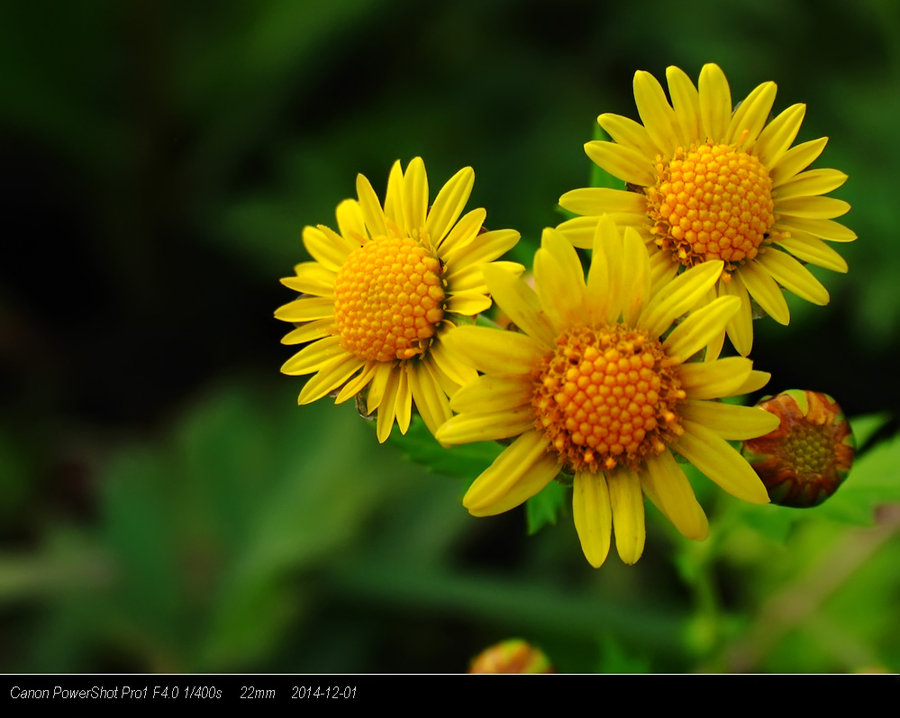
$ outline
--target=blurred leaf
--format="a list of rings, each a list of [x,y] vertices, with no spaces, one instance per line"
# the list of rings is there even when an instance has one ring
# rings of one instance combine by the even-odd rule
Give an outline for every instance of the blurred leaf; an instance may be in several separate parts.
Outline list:
[[[764,506],[748,505],[741,505],[741,519],[748,526],[753,528],[763,534],[768,538],[779,543],[786,542],[794,525],[799,521],[810,516],[803,510],[779,506],[772,503]]]
[[[862,525],[871,525],[874,521],[874,511],[878,506],[890,503],[900,502],[900,433],[872,447],[856,459],[849,475],[833,496],[814,509],[818,515],[835,520]]]
[[[883,427],[887,424],[891,417],[888,412],[880,412],[882,413],[870,414],[856,417],[849,420],[858,451],[863,448],[870,439]]]
[[[389,471],[394,480],[387,481],[380,467],[362,457],[374,447],[356,414],[322,403],[298,410],[291,402],[280,402],[275,411],[249,392],[229,389],[196,406],[175,428],[170,440],[159,445],[122,450],[112,462],[104,482],[106,532],[120,573],[116,612],[143,645],[161,641],[166,653],[184,662],[169,669],[218,670],[250,666],[273,650],[289,622],[301,616],[309,588],[287,580],[294,572],[317,565],[362,530],[365,515],[392,492],[403,472]]]
[[[643,658],[639,658],[629,654],[623,647],[620,642],[611,637],[607,636],[602,643],[601,656],[597,672],[608,674],[627,674],[648,673],[651,669],[650,662]]]
[[[536,534],[547,523],[555,525],[559,509],[564,505],[568,489],[557,481],[551,481],[543,490],[525,503],[528,535]]]
[[[505,447],[495,442],[480,442],[450,447],[443,447],[435,440],[419,416],[415,416],[406,435],[402,435],[395,429],[391,436],[390,442],[395,445],[411,460],[427,467],[433,472],[452,477],[473,480],[491,464]]]

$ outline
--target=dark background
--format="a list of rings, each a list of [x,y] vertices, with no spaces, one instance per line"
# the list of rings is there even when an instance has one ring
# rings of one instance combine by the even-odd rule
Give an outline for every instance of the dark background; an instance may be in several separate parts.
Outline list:
[[[809,103],[798,141],[831,137],[816,167],[835,167],[851,177],[835,195],[854,205],[844,221],[861,239],[838,248],[851,264],[847,275],[815,270],[832,294],[824,309],[791,300],[791,327],[758,321],[753,359],[773,376],[770,389],[806,388],[829,392],[851,416],[900,408],[897,379],[900,252],[895,212],[900,148],[900,10],[891,0],[772,2],[418,2],[398,0],[59,3],[48,1],[0,5],[0,170],[3,248],[0,286],[0,671],[459,671],[482,646],[514,634],[543,644],[561,670],[730,670],[726,650],[760,614],[760,585],[790,591],[792,566],[815,564],[822,549],[814,538],[754,539],[687,546],[660,521],[652,522],[647,554],[634,569],[613,558],[597,573],[584,562],[569,517],[527,539],[521,514],[474,520],[458,504],[463,485],[406,461],[397,446],[381,447],[350,405],[295,407],[300,381],[277,373],[290,351],[278,341],[287,328],[271,316],[292,295],[276,282],[307,257],[298,237],[304,224],[334,223],[334,209],[362,171],[382,195],[391,162],[423,156],[433,192],[461,166],[473,165],[477,180],[469,207],[484,206],[492,228],[515,227],[524,235],[514,257],[528,264],[543,227],[558,223],[557,197],[587,183],[591,167],[582,150],[601,111],[636,117],[630,81],[638,68],[660,77],[674,63],[696,78],[704,61],[722,65],[737,101],[763,80],[777,81],[776,113],[796,101]],[[881,581],[850,586],[837,601],[865,600],[886,623],[846,623],[841,607],[811,644],[775,641],[748,667],[753,670],[840,671],[900,664],[884,635],[899,628],[890,606],[898,584]],[[686,563],[702,562],[719,595],[712,614]],[[809,537],[840,535],[816,524]]]

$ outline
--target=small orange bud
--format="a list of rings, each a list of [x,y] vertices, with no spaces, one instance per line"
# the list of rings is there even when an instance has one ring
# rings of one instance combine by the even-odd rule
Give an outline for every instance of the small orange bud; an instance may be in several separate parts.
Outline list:
[[[554,672],[549,660],[543,652],[521,639],[509,639],[487,648],[472,660],[468,673],[473,674],[496,674],[505,673],[528,674],[545,674]]]
[[[773,397],[765,397],[757,406],[779,417],[781,422],[778,428],[766,435],[744,442],[742,453],[762,480],[773,503],[798,508],[817,506],[832,495],[847,476],[854,458],[855,444],[850,427],[838,404],[828,395],[812,391],[790,390]]]

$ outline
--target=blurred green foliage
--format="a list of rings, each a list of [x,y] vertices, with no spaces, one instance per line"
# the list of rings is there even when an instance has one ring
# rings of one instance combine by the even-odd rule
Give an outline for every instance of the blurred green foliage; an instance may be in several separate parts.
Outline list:
[[[434,466],[427,437],[381,446],[350,405],[295,407],[298,381],[276,375],[288,352],[271,312],[289,297],[275,281],[307,257],[298,239],[303,224],[333,223],[333,209],[363,171],[382,192],[391,162],[422,155],[435,188],[464,164],[477,171],[471,206],[487,207],[489,227],[518,227],[525,237],[514,257],[528,264],[542,227],[558,223],[558,195],[589,182],[592,170],[582,150],[601,111],[636,117],[630,79],[637,68],[662,76],[669,63],[696,75],[704,61],[720,63],[739,98],[769,78],[780,86],[775,111],[799,101],[809,105],[798,141],[830,136],[819,166],[843,169],[851,178],[836,194],[854,206],[846,221],[861,239],[840,249],[852,267],[847,275],[817,272],[832,293],[828,308],[791,300],[792,325],[758,322],[754,361],[774,375],[767,392],[797,387],[829,392],[851,416],[900,413],[897,381],[900,254],[892,219],[900,147],[892,142],[900,111],[900,9],[892,0],[696,3],[490,2],[419,3],[402,0],[51,3],[46,1],[0,5],[0,160],[5,246],[0,281],[0,671],[461,671],[484,646],[515,634],[542,646],[560,671],[900,671],[898,448],[896,418],[877,432],[842,489],[818,510],[745,506],[696,480],[697,493],[711,517],[711,537],[701,544],[685,541],[650,507],[646,554],[634,568],[612,559],[598,572],[584,563],[563,494],[500,518],[471,519],[459,504],[465,485],[497,446],[465,447],[431,473],[405,455]]]

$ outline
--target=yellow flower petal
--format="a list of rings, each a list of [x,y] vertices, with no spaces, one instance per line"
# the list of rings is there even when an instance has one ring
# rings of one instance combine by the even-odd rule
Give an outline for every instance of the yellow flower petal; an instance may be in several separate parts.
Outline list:
[[[376,429],[376,435],[379,443],[383,443],[388,439],[394,425],[394,420],[402,409],[401,402],[397,402],[402,372],[400,368],[395,367],[389,374],[384,389],[384,393],[377,410]]]
[[[435,199],[433,205],[429,211],[425,225],[426,230],[434,246],[439,246],[461,214],[470,196],[474,183],[474,170],[470,167],[465,167],[457,172],[442,188]]]
[[[598,216],[592,216],[577,217],[564,221],[557,226],[557,230],[571,242],[576,248],[592,249],[598,220]]]
[[[463,499],[463,505],[471,512],[478,512],[484,515],[490,513],[492,507],[503,498],[528,471],[533,466],[544,457],[548,441],[544,436],[536,431],[532,430],[521,435],[501,453],[487,469],[472,484]]]
[[[369,235],[373,237],[387,234],[384,218],[384,214],[377,196],[367,178],[361,174],[358,174],[356,183],[357,193],[360,206]]]
[[[555,458],[546,454],[537,460],[521,475],[513,486],[501,497],[485,508],[470,508],[470,513],[477,517],[495,515],[508,511],[520,505],[543,490],[555,476],[559,473],[560,467]]]
[[[646,211],[646,198],[641,194],[616,189],[591,187],[572,190],[561,196],[559,200],[560,206],[569,211],[582,215],[598,215],[609,212],[640,214]]]
[[[484,209],[478,208],[465,214],[450,231],[440,245],[438,253],[446,261],[448,253],[468,246],[474,239],[481,229],[486,218],[486,213]],[[455,271],[456,267],[452,265],[451,271]]]
[[[648,162],[646,156],[638,150],[626,146],[604,141],[593,141],[585,144],[585,152],[592,161],[611,174],[631,184],[644,187],[655,185],[656,178],[653,170],[652,163]]]
[[[454,416],[442,425],[435,436],[439,441],[449,444],[457,444],[505,439],[519,435],[533,428],[534,424],[533,408],[529,405],[488,413],[468,412]]]
[[[758,476],[737,451],[710,429],[685,419],[682,424],[686,432],[672,448],[690,462],[707,477],[719,485],[722,489],[738,498],[752,503],[763,504],[768,503],[769,499],[765,488]]]
[[[777,87],[773,81],[762,83],[754,89],[733,113],[725,137],[725,143],[734,144],[740,148],[749,148],[757,138],[769,116],[776,94]]]
[[[494,412],[517,408],[530,403],[533,392],[533,380],[529,377],[496,377],[484,375],[463,387],[453,395],[450,403],[453,410],[457,412],[472,412],[481,413]]]
[[[358,201],[353,199],[348,199],[339,203],[336,209],[336,216],[340,235],[350,240],[359,245],[368,239],[368,236],[362,211]]]
[[[623,261],[622,257],[621,238],[617,228],[609,217],[604,214],[595,225],[593,244],[593,256],[588,272],[585,291],[586,319],[592,322],[605,323],[614,319],[621,311],[621,270]]]
[[[773,196],[779,201],[797,197],[805,197],[825,194],[843,185],[847,179],[847,174],[833,169],[818,169],[806,171],[796,175],[790,180],[782,184],[773,192]]]
[[[281,344],[290,345],[305,343],[337,332],[333,318],[326,318],[307,323],[291,331],[281,339]]]
[[[494,300],[500,308],[519,329],[547,346],[552,346],[555,340],[556,333],[542,309],[537,294],[523,281],[496,265],[485,265],[484,276]]]
[[[617,552],[624,563],[631,565],[637,562],[642,555],[645,539],[644,503],[640,480],[637,475],[627,469],[621,469],[607,476]]]
[[[683,417],[711,429],[722,438],[728,440],[744,440],[758,437],[773,431],[779,426],[780,420],[776,415],[756,407],[749,407],[710,401],[687,400],[681,406],[679,411]]]
[[[573,513],[575,526],[585,557],[593,567],[598,568],[604,563],[609,551],[611,540],[612,514],[608,487],[604,475],[578,472],[575,476],[573,488]]]
[[[437,433],[441,425],[451,417],[451,413],[448,401],[427,361],[413,362],[408,363],[408,378],[410,390],[417,409],[422,418],[432,435]],[[432,353],[429,358],[433,359],[434,355]]]
[[[375,368],[373,378],[367,396],[367,405],[366,409],[368,414],[372,414],[382,403],[390,377],[396,369],[396,365],[392,363],[378,363]]]
[[[850,205],[846,201],[830,197],[814,196],[809,196],[779,200],[777,207],[780,214],[789,216],[816,219],[832,219],[846,214],[850,209]]]
[[[724,262],[717,260],[696,265],[679,275],[654,294],[637,321],[637,326],[645,329],[650,336],[657,337],[663,334],[676,319],[697,305],[703,296],[716,284],[724,267]]]
[[[723,394],[722,396],[740,395],[747,394],[760,390],[767,384],[771,377],[771,373],[755,370],[754,369],[736,391],[734,391],[730,394]]]
[[[762,267],[753,262],[749,262],[740,269],[739,275],[741,279],[752,297],[767,314],[780,324],[787,325],[790,317],[788,306],[781,289],[768,272]]]
[[[428,359],[453,382],[459,387],[467,384],[477,376],[477,372],[465,362],[464,358],[454,353],[443,340],[445,334],[442,333],[437,341],[432,344],[428,353]]]
[[[339,387],[343,384],[364,365],[363,360],[345,353],[335,357],[327,364],[321,367],[317,373],[309,378],[298,396],[298,404],[306,404],[317,400]]]
[[[480,234],[467,244],[454,246],[443,253],[442,257],[448,265],[454,265],[456,270],[478,263],[492,261],[511,249],[519,240],[520,234],[513,230],[495,230]]]
[[[741,280],[740,275],[736,274],[728,283],[723,282],[719,284],[720,296],[734,296],[740,300],[740,309],[731,317],[726,325],[726,330],[729,338],[736,351],[743,356],[749,355],[753,340],[752,313],[750,299],[747,290]]]
[[[313,295],[327,297],[333,296],[336,273],[315,262],[299,263],[295,268],[296,276],[283,278],[279,281],[285,286],[298,292]]]
[[[786,253],[772,249],[758,256],[757,262],[764,268],[784,287],[798,296],[814,304],[823,305],[827,304],[830,298],[827,290],[812,274],[795,259]]]
[[[714,339],[716,335],[724,329],[728,321],[740,308],[741,302],[737,297],[727,296],[718,298],[709,304],[693,312],[673,330],[665,340],[663,345],[670,357],[678,357],[683,361],[702,349]]]
[[[794,235],[779,240],[775,243],[799,259],[830,270],[844,273],[848,271],[848,264],[844,258],[821,240],[815,237],[798,232]]]
[[[771,168],[784,159],[788,148],[795,138],[799,130],[805,115],[806,105],[799,103],[791,106],[782,112],[761,131],[753,149],[765,166]]]
[[[545,229],[542,238],[542,247],[535,253],[534,264],[535,284],[538,296],[548,316],[558,330],[570,325],[584,316],[585,286],[581,266],[574,248],[558,233],[551,229]]]
[[[679,132],[679,142],[681,146],[687,147],[700,136],[701,129],[700,114],[699,93],[691,80],[685,72],[677,67],[671,66],[666,69],[667,82],[675,115],[676,125]]]
[[[337,272],[343,264],[349,254],[348,246],[343,238],[332,231],[326,237],[325,226],[316,228],[308,226],[303,229],[302,235],[303,243],[310,255],[321,265],[332,272]]]
[[[738,394],[742,385],[750,375],[752,368],[752,361],[743,357],[728,357],[709,362],[695,362],[683,364],[678,368],[678,372],[682,387],[687,393],[689,398],[700,399],[707,399],[731,396]]]
[[[371,381],[374,375],[377,362],[367,362],[360,373],[348,381],[340,390],[335,400],[335,404],[339,404],[344,402],[360,393]]]
[[[633,327],[647,303],[650,295],[651,283],[649,257],[642,239],[633,228],[627,227],[623,239],[623,248],[624,290],[622,314],[624,323]]]
[[[445,275],[445,282],[452,291],[457,292],[474,290],[485,294],[489,291],[482,271],[487,267],[494,267],[502,269],[513,277],[519,277],[524,271],[524,266],[516,262],[502,261],[494,261],[494,262],[471,265]]]
[[[784,152],[777,158],[766,163],[769,168],[774,189],[791,180],[801,171],[811,164],[821,153],[827,143],[828,138],[825,137],[813,140],[799,144]]]
[[[802,232],[828,241],[843,242],[849,242],[857,239],[857,235],[851,230],[841,224],[829,219],[808,219],[796,217],[782,217],[777,224],[777,228],[791,232]]]
[[[543,358],[546,350],[540,343],[526,335],[509,331],[499,331],[488,327],[470,326],[460,326],[448,331],[443,341],[453,352],[462,356],[472,366],[482,372],[497,376],[517,376],[528,375]]]
[[[654,157],[657,151],[646,129],[640,124],[629,118],[614,114],[607,113],[599,116],[597,122],[610,136],[616,143],[631,147],[649,158]]]
[[[647,458],[646,470],[641,476],[641,483],[644,491],[657,507],[684,537],[701,541],[707,537],[709,528],[705,513],[697,501],[691,485],[683,471],[678,465],[670,451],[666,450],[661,454]]]
[[[404,201],[404,180],[400,160],[393,162],[389,175],[384,205],[384,213],[386,225],[390,227],[395,227],[397,231],[406,234],[409,230],[405,223],[403,207]]]
[[[301,375],[314,372],[330,362],[335,356],[348,354],[340,345],[340,336],[329,336],[310,344],[297,353],[282,365],[281,372],[287,375]]]
[[[657,251],[655,247],[648,244],[648,250],[650,253],[651,284],[654,289],[659,289],[667,285],[676,275],[680,266],[671,260],[665,252]]]
[[[711,63],[703,66],[700,73],[698,86],[701,122],[705,136],[718,142],[723,139],[729,123],[732,111],[732,105],[730,89],[724,74],[717,65]]]
[[[279,320],[291,322],[302,322],[320,319],[333,318],[334,314],[334,302],[332,298],[310,297],[295,300],[277,309],[274,315]]]
[[[445,308],[449,312],[467,316],[473,316],[485,311],[490,308],[492,303],[490,298],[479,292],[472,291],[470,292],[459,292],[451,293],[446,301]]]
[[[404,175],[403,190],[403,214],[408,232],[424,227],[428,204],[428,183],[425,168],[421,157],[415,157],[409,164]]]
[[[409,371],[409,362],[405,362],[400,365],[399,380],[395,404],[395,410],[397,421],[397,425],[400,430],[401,434],[406,434],[411,420],[412,398],[411,391],[408,379]]]
[[[676,135],[674,112],[667,100],[664,90],[654,76],[645,71],[639,71],[634,74],[633,85],[635,102],[640,116],[648,134],[659,152],[664,156],[669,156],[674,152],[678,139]]]

